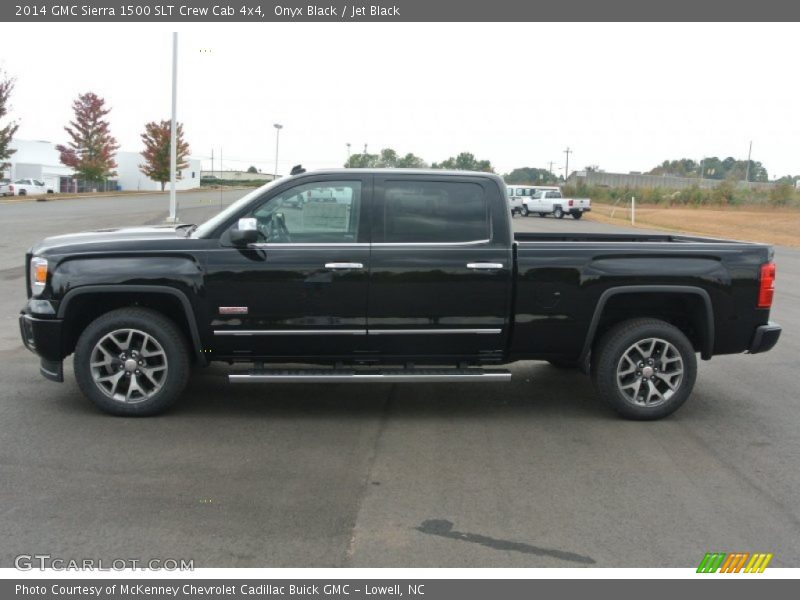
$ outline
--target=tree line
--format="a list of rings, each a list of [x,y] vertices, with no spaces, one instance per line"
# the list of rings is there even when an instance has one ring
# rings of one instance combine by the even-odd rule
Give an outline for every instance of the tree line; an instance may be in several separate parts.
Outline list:
[[[74,117],[64,129],[69,140],[65,143],[56,145],[61,163],[73,169],[78,178],[90,182],[101,182],[117,175],[116,169],[118,165],[115,159],[119,144],[111,132],[107,117],[111,110],[103,99],[91,91],[79,95],[72,105]],[[143,163],[139,165],[140,171],[149,178],[160,183],[162,190],[170,179],[171,119],[147,122],[140,136],[144,147],[142,153]],[[9,146],[20,124],[14,120],[0,129],[0,171],[10,166],[8,160],[17,151]],[[8,114],[9,100],[16,81],[0,70],[0,120]],[[189,145],[185,140],[182,123],[177,123],[176,130],[177,171],[188,168]]]

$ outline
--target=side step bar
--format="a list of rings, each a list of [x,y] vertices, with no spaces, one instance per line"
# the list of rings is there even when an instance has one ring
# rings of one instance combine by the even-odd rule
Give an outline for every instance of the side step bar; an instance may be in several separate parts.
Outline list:
[[[229,375],[229,383],[362,383],[451,382],[479,381],[484,382],[506,382],[511,380],[511,373],[506,370],[486,370],[478,368],[467,368],[465,369],[397,369],[375,370],[321,369],[265,369]]]

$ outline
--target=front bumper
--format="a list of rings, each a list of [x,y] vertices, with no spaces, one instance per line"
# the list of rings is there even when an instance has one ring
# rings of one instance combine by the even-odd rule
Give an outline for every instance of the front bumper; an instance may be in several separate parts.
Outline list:
[[[757,327],[748,351],[752,354],[764,352],[771,350],[778,342],[782,329],[779,324],[770,321],[765,325]]]
[[[40,356],[41,360],[40,371],[45,378],[59,382],[63,381],[63,347],[62,343],[63,321],[59,319],[41,319],[23,311],[19,318],[19,324],[22,341],[26,348]]]

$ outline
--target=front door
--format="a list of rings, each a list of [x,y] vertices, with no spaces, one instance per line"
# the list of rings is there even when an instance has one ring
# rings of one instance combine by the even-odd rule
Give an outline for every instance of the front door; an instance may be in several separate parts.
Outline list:
[[[209,252],[207,263],[207,292],[214,353],[220,356],[251,358],[312,359],[350,356],[366,347],[366,313],[370,251],[369,246],[369,209],[372,181],[369,175],[311,177],[286,188],[274,190],[244,216],[257,219],[260,241],[247,248],[235,248],[222,235],[218,250]]]
[[[431,362],[446,356],[470,361],[476,359],[492,360],[501,357],[508,336],[512,266],[511,244],[506,203],[503,193],[492,180],[476,177],[437,175],[403,176],[399,171],[397,175],[376,176],[368,317],[370,350],[384,357],[413,357]]]

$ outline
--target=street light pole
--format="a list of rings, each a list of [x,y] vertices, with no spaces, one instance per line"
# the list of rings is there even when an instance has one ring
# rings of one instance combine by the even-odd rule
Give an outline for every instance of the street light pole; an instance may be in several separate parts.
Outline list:
[[[752,141],[750,141],[748,153],[747,164],[746,168],[745,181],[746,183],[749,182],[749,175],[751,158],[752,146]]]
[[[276,142],[275,161],[274,180],[277,179],[278,169],[279,142],[279,137],[280,131],[283,127],[281,124],[275,123],[274,126],[276,130]]]
[[[170,140],[170,199],[169,222],[177,222],[176,178],[177,161],[176,122],[177,94],[177,66],[178,36],[177,32],[173,32],[173,50],[172,73],[172,106]]]
[[[347,158],[346,165],[350,166],[349,165],[349,164],[351,153],[351,143],[347,142],[349,143],[346,143],[347,151]]]

